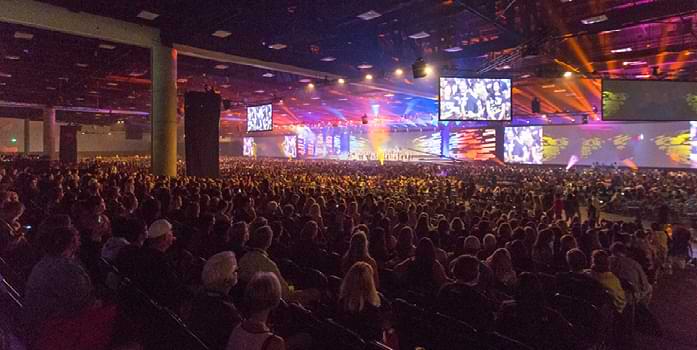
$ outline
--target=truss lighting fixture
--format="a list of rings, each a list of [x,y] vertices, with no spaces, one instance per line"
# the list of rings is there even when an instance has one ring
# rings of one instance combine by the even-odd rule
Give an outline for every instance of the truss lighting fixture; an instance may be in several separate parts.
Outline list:
[[[563,73],[563,77],[565,78],[569,78],[573,77],[573,72],[569,71],[567,71]]]
[[[595,16],[587,18],[586,18],[580,21],[584,24],[587,25],[589,25],[604,22],[608,20],[608,17],[604,14],[602,15]]]
[[[102,49],[112,50],[116,48],[116,46],[111,44],[102,43],[101,45],[100,43],[98,47]]]
[[[445,52],[453,53],[462,51],[463,49],[462,47],[458,46],[454,46],[444,49]]]
[[[222,30],[217,30],[211,34],[212,36],[220,38],[225,38],[229,37],[232,33],[228,31]]]
[[[339,78],[338,81],[338,83],[343,85],[344,83],[345,85],[345,79],[341,78]]]
[[[395,75],[398,76],[402,76],[404,73],[402,69],[401,68],[397,68],[395,71]]]
[[[639,74],[641,75],[636,75],[635,78],[642,79],[646,79],[651,77],[651,75],[649,74]]]
[[[311,80],[307,78],[302,78],[304,79],[300,79],[299,82],[302,83],[310,83],[311,81]]]
[[[365,79],[371,81],[369,80],[373,80],[373,76],[371,74],[367,74],[366,76],[365,74]]]
[[[369,69],[373,68],[373,65],[365,63],[363,63],[359,65],[358,64],[357,68],[362,69]]]
[[[420,32],[416,33],[409,36],[409,38],[416,39],[422,39],[426,38],[430,36],[431,35],[423,31]]]
[[[19,56],[13,55],[9,55],[5,56],[5,59],[12,60],[19,60],[20,58]]]
[[[224,70],[229,68],[229,66],[224,64],[217,64],[219,65],[215,65],[214,68],[220,70]]]
[[[645,65],[648,63],[645,61],[624,61],[623,64],[623,66],[638,66]]]
[[[287,45],[285,44],[280,43],[276,43],[268,46],[268,48],[276,50],[281,50],[287,48]]]
[[[272,73],[268,72],[263,74],[262,73],[262,77],[267,78],[273,78],[275,75]]]
[[[370,10],[357,16],[359,18],[363,20],[368,21],[373,19],[378,18],[382,16],[381,14],[373,10]]]
[[[615,54],[618,53],[622,53],[631,52],[634,50],[630,47],[626,47],[626,48],[615,49],[611,50],[611,53]]]
[[[22,32],[18,31],[14,33],[14,38],[18,39],[31,40],[33,39],[34,35],[30,33]]]
[[[319,59],[324,62],[332,62],[336,60],[336,58],[331,56],[329,56]]]
[[[153,20],[159,17],[159,14],[151,12],[145,10],[141,10],[139,14],[136,16],[139,18],[152,21]]]

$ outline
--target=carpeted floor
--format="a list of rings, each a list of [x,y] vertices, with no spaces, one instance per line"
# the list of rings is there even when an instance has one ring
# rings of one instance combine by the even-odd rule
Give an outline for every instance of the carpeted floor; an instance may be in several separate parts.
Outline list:
[[[671,275],[666,275],[662,277],[656,287],[650,309],[663,327],[663,337],[659,338],[637,334],[637,350],[661,349],[680,350],[697,349],[697,269],[692,268],[684,271],[678,271]]]

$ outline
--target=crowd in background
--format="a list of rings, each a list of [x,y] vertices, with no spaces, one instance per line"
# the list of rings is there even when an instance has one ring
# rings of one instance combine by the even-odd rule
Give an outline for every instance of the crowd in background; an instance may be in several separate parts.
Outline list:
[[[143,161],[107,161],[84,163],[74,167],[38,167],[10,161],[0,165],[0,255],[6,268],[12,270],[22,295],[22,314],[18,334],[33,349],[92,349],[126,345],[135,348],[144,341],[133,330],[121,331],[122,307],[105,296],[116,277],[127,278],[157,303],[174,312],[211,349],[287,349],[317,348],[317,337],[284,324],[277,308],[299,305],[306,311],[329,316],[364,339],[406,349],[409,340],[404,337],[391,303],[396,297],[468,325],[482,333],[497,332],[536,349],[577,348],[592,341],[584,323],[562,308],[564,296],[607,312],[611,331],[603,341],[617,349],[632,348],[636,328],[661,332],[647,308],[660,275],[690,264],[692,235],[691,223],[674,209],[674,198],[692,199],[697,188],[697,174],[659,171],[628,171],[501,166],[476,166],[398,163],[250,160],[229,158],[222,161],[220,179],[152,177]],[[637,206],[656,208],[654,217],[620,222],[604,219],[601,213],[610,209],[627,212],[635,199],[643,200]],[[309,271],[335,278],[336,288],[306,282]],[[105,265],[119,273],[104,274]],[[89,337],[80,331],[89,325]]]

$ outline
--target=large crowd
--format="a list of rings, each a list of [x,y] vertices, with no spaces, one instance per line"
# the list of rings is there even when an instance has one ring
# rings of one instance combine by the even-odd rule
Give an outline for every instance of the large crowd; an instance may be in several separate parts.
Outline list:
[[[568,171],[563,168],[396,163],[254,160],[228,158],[221,161],[221,178],[152,177],[144,160],[106,160],[54,167],[14,161],[0,163],[0,267],[3,278],[3,309],[11,296],[18,312],[6,312],[0,321],[3,345],[14,339],[30,349],[221,349],[269,350],[282,349],[411,349],[420,346],[430,349],[577,349],[604,346],[616,349],[633,349],[635,332],[662,333],[647,306],[660,276],[691,263],[692,222],[674,206],[676,197],[689,203],[697,189],[697,173],[589,168]],[[606,219],[606,211],[638,214],[624,221]],[[170,345],[184,334],[194,345]],[[640,215],[642,206],[654,208],[652,217]]]

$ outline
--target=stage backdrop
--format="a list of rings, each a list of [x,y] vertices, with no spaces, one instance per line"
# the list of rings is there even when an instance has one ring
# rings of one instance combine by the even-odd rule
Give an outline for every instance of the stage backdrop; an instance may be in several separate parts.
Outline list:
[[[559,126],[507,127],[505,133],[504,160],[511,163],[567,165],[571,163],[582,165],[592,165],[597,162],[603,165],[611,165],[615,163],[621,166],[636,167],[685,168],[697,168],[697,148],[692,144],[697,142],[697,122],[665,122],[663,123],[612,123]]]

